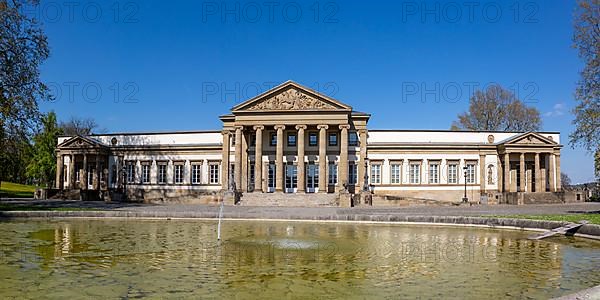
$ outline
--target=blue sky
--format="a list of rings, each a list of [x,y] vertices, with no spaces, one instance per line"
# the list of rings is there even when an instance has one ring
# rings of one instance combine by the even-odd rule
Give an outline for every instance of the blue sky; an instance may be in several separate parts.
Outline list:
[[[42,20],[50,42],[51,56],[42,68],[42,78],[49,83],[57,99],[41,105],[42,111],[55,110],[61,120],[71,116],[91,117],[110,132],[219,129],[221,125],[217,116],[228,112],[232,106],[277,84],[290,79],[311,87],[373,115],[368,126],[372,129],[448,129],[457,114],[467,109],[470,91],[495,82],[511,89],[523,100],[539,109],[543,115],[543,131],[561,131],[564,146],[561,168],[576,182],[593,180],[593,161],[582,149],[571,149],[567,142],[572,126],[573,91],[582,65],[572,47],[572,21],[574,1],[370,1],[249,1],[111,1],[96,2],[42,1],[40,9],[28,11]]]

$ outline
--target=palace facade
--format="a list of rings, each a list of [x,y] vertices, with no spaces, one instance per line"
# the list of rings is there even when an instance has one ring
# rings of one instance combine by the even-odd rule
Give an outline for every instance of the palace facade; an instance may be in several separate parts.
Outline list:
[[[565,200],[560,181],[560,134],[556,132],[483,132],[412,130],[376,130],[368,128],[369,114],[356,111],[350,106],[294,82],[288,81],[264,93],[233,107],[230,113],[219,117],[223,124],[222,130],[166,133],[120,133],[84,136],[60,137],[58,141],[56,187],[64,198],[79,195],[87,199],[120,199],[126,192],[127,200],[152,202],[161,201],[219,201],[227,191],[235,191],[242,204],[257,205],[279,197],[287,201],[330,201],[324,204],[348,206],[336,195],[370,193],[373,197],[373,205],[393,205],[405,201],[430,201],[461,202],[466,195],[470,202],[519,204]]]

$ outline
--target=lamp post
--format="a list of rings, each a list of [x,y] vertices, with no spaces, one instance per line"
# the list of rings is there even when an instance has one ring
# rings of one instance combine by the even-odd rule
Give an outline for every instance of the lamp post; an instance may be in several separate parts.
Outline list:
[[[465,166],[463,167],[464,173],[464,180],[465,184],[464,193],[464,197],[462,198],[462,202],[466,203],[468,202],[467,191],[467,172],[468,168]]]
[[[127,198],[127,191],[126,187],[127,181],[127,169],[125,164],[124,163],[121,171],[123,179],[123,200],[126,200]]]
[[[368,172],[368,168],[369,160],[366,156],[364,159],[365,163],[365,167],[364,176],[363,181],[364,179],[363,186],[363,192],[367,192],[370,191],[369,188],[369,184],[368,177],[369,179]]]

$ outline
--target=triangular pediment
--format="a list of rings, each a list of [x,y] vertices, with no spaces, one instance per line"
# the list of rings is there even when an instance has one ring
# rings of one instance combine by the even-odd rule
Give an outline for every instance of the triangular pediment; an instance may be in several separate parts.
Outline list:
[[[242,103],[232,108],[232,112],[267,112],[271,111],[275,112],[288,111],[352,111],[351,107],[336,100],[303,86],[291,81],[288,81],[264,93]]]
[[[57,146],[57,148],[62,149],[79,149],[86,148],[90,149],[105,148],[106,146],[97,141],[87,137],[81,136],[75,136],[66,140]]]
[[[521,134],[511,138],[501,143],[507,145],[519,145],[517,146],[526,145],[556,145],[557,143],[550,138],[545,137],[540,134],[533,132],[528,132]]]

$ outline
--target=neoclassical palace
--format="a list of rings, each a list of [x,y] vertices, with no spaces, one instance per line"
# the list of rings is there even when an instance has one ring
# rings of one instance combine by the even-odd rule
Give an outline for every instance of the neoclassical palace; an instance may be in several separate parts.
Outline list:
[[[373,196],[373,205],[394,205],[404,201],[427,201],[460,202],[466,197],[470,202],[523,204],[547,201],[565,201],[565,195],[560,190],[560,134],[556,132],[482,132],[414,130],[377,130],[368,128],[369,114],[353,110],[350,106],[292,81],[288,81],[232,108],[230,113],[220,116],[223,126],[222,130],[161,133],[122,133],[82,136],[65,136],[58,139],[56,188],[66,197],[79,193],[87,198],[122,199],[133,201],[218,201],[228,192],[235,192],[240,203],[258,205],[277,199],[287,203],[297,201],[347,206],[352,204],[340,203],[339,195],[356,195],[367,192]]]

